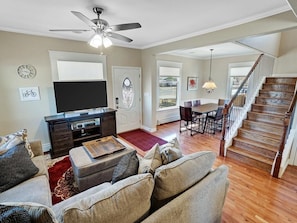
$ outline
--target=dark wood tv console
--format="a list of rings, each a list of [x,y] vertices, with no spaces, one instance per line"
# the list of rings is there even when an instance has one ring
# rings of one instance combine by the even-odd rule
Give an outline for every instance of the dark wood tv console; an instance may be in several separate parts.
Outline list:
[[[74,147],[81,146],[83,142],[112,135],[116,137],[117,136],[116,127],[116,110],[108,108],[104,109],[100,112],[92,114],[86,114],[75,116],[56,115],[52,116],[46,116],[45,119],[48,125],[49,135],[51,144],[51,148],[50,153],[52,158],[54,158],[65,155],[69,154],[69,150]]]

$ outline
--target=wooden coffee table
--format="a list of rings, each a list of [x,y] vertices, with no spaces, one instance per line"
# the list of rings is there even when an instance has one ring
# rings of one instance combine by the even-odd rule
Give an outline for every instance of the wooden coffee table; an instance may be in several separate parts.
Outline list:
[[[123,150],[123,148],[118,151],[105,155],[100,156],[95,159],[88,150],[83,146],[78,147],[74,148],[69,151],[69,155],[73,170],[75,181],[80,191],[82,191],[102,183],[111,181],[113,173],[115,167],[118,163],[121,158],[125,155],[133,152],[135,150],[122,140],[117,138],[116,139],[121,145],[125,147]],[[101,138],[102,142],[105,142],[105,138]]]

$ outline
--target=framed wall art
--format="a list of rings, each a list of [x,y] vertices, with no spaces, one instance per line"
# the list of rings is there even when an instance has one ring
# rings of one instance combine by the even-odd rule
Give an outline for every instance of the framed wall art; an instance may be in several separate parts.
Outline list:
[[[25,88],[19,88],[19,92],[21,101],[31,101],[40,100],[39,87],[27,87]]]
[[[197,90],[198,88],[198,77],[188,77],[187,80],[187,89],[188,91],[193,90]]]

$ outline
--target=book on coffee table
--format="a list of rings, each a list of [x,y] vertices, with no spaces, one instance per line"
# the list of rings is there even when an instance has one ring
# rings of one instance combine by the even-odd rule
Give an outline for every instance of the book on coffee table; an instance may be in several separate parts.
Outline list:
[[[114,136],[110,136],[106,137],[82,143],[92,158],[98,158],[98,157],[114,153],[115,152],[125,149],[126,147],[119,142]]]

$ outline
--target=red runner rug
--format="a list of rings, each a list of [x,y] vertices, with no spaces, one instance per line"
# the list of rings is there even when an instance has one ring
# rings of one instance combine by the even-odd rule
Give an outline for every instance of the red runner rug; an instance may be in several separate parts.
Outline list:
[[[162,145],[168,142],[164,140],[155,136],[140,129],[136,129],[138,130],[135,130],[118,134],[120,136],[143,151],[146,151],[150,149],[157,143],[159,143],[159,145]]]
[[[72,196],[78,193],[79,193],[79,191],[75,184],[73,172],[71,165],[71,163],[68,156],[65,157],[65,158],[57,162],[52,166],[48,169],[49,174],[49,178],[50,188],[52,195],[52,203],[55,204]]]

